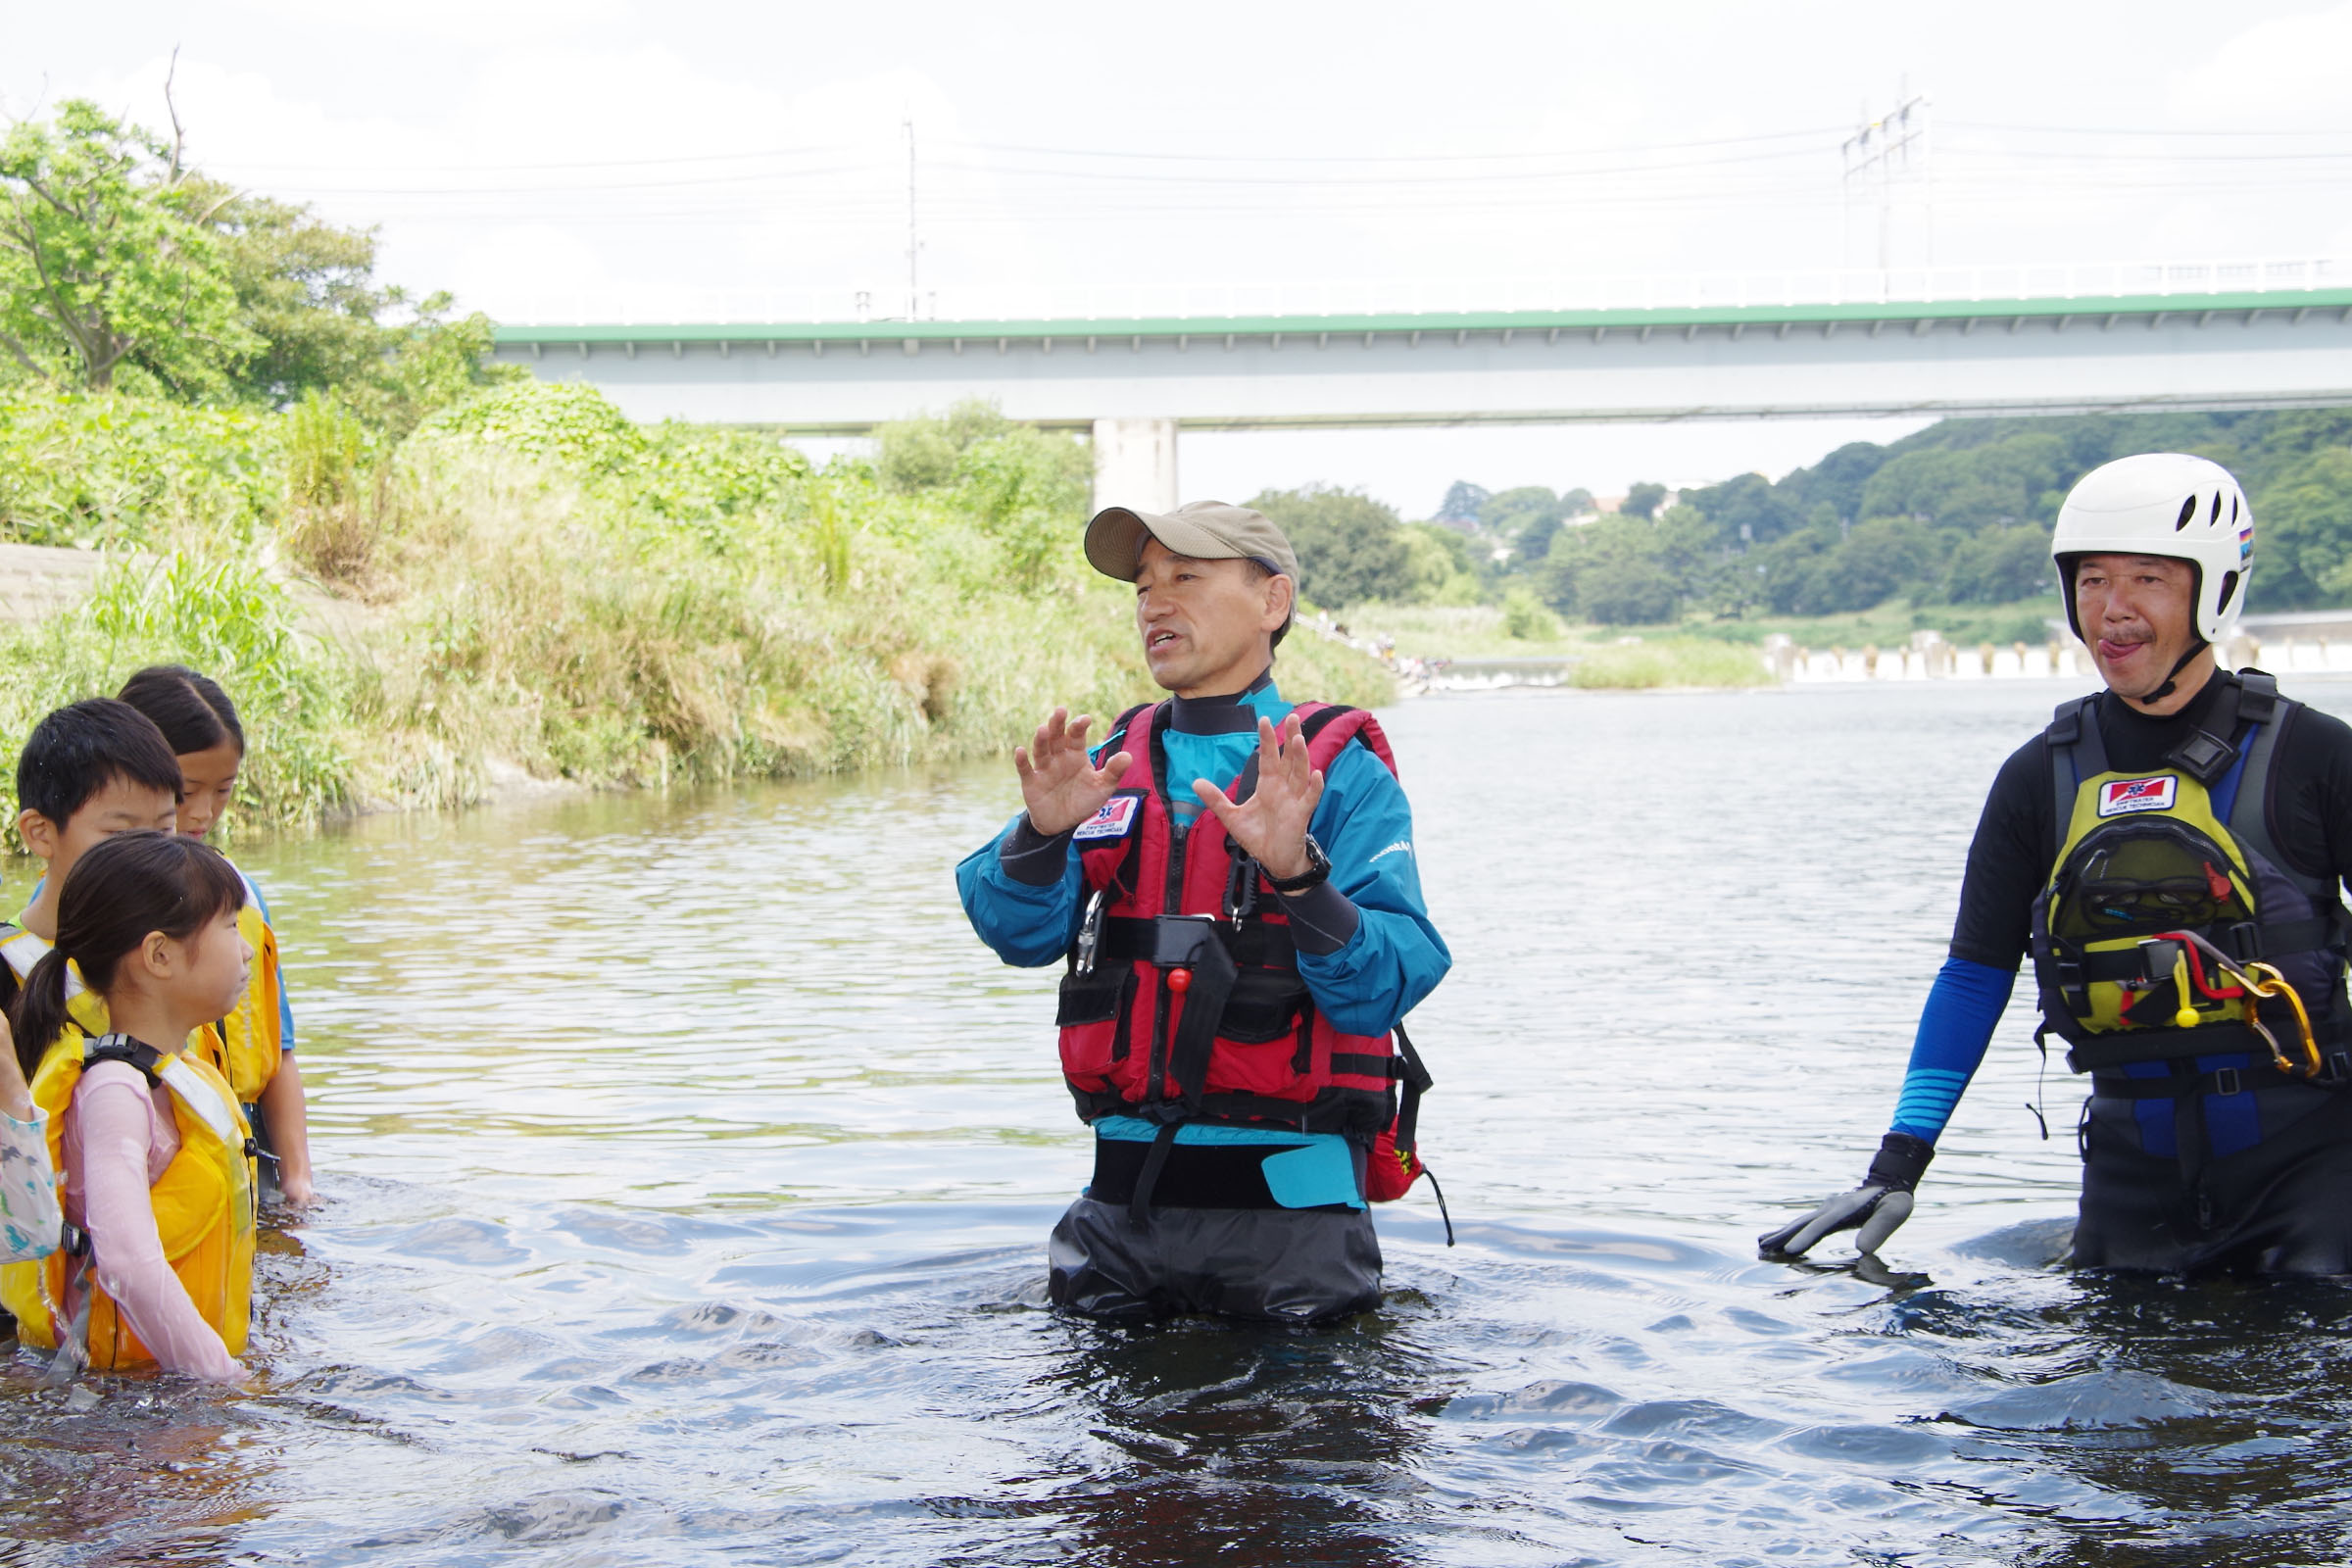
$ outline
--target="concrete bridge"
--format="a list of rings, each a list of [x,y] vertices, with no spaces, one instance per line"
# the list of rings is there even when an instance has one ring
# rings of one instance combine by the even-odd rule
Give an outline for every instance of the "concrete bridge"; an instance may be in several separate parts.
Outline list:
[[[2352,287],[2310,288],[2034,298],[1422,314],[729,324],[551,324],[502,326],[494,356],[550,379],[594,382],[632,416],[762,425],[797,434],[863,434],[879,423],[973,397],[992,400],[1013,418],[1092,433],[1099,492],[1148,506],[1175,503],[1180,430],[1415,426],[1882,415],[1933,416],[2352,406]]]

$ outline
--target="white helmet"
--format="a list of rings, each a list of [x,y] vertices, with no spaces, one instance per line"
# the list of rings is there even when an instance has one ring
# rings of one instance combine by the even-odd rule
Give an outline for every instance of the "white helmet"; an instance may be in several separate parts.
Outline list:
[[[2182,560],[2196,567],[2195,630],[2206,643],[2218,644],[2234,625],[2246,596],[2254,530],[2251,510],[2237,481],[2217,463],[2189,455],[2157,452],[2119,459],[2093,469],[2073,487],[2060,510],[2052,544],[2069,624],[2082,637],[2078,621],[2073,565],[2075,558],[2092,554],[2130,554]]]

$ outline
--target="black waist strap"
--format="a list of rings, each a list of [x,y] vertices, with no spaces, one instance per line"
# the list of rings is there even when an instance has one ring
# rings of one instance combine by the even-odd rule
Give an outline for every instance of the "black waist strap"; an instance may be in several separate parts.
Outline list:
[[[2184,1060],[2204,1055],[2245,1052],[2267,1061],[2271,1048],[2246,1024],[2227,1022],[2185,1028],[2138,1029],[2074,1037],[2066,1058],[2069,1069],[2077,1073],[2095,1072],[2136,1062]]]
[[[2343,936],[2336,919],[2328,916],[2259,925],[2248,923],[2204,929],[2198,932],[2241,963],[2343,947]],[[2061,965],[2078,971],[2068,981],[2093,982],[2163,981],[2171,972],[2148,974],[2143,949],[2134,946],[2082,954],[2080,958]]]
[[[1131,1219],[1141,1225],[1152,1207],[1265,1209],[1278,1207],[1261,1170],[1266,1158],[1300,1146],[1294,1144],[1250,1145],[1176,1144],[1174,1125],[1168,1125],[1152,1142],[1097,1137],[1094,1174],[1086,1195],[1102,1204],[1128,1206]],[[1347,1211],[1347,1204],[1325,1206],[1331,1211]]]
[[[2091,1092],[2094,1098],[2132,1101],[2174,1099],[2189,1095],[2228,1095],[2293,1084],[2332,1091],[2352,1087],[2352,1053],[2338,1052],[2329,1058],[2328,1076],[2315,1080],[2296,1073],[2283,1072],[2268,1061],[2239,1068],[2225,1068],[2199,1073],[2176,1062],[2174,1071],[2164,1076],[2138,1077],[2103,1072],[2093,1074]]]

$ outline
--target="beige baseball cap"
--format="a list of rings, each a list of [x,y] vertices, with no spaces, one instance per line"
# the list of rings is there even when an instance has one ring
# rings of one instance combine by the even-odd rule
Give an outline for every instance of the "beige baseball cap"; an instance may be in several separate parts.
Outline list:
[[[1296,554],[1280,528],[1263,514],[1250,509],[1213,501],[1188,503],[1167,514],[1149,514],[1122,507],[1105,508],[1088,523],[1084,541],[1087,558],[1097,570],[1126,583],[1135,580],[1147,537],[1155,539],[1171,552],[1194,560],[1254,559],[1293,580],[1295,590],[1300,579]]]

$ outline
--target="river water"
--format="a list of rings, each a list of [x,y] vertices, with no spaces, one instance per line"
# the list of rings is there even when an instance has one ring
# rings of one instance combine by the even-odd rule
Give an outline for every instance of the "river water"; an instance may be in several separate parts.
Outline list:
[[[1885,1277],[1755,1260],[1752,1235],[1860,1174],[1889,1114],[1918,1004],[1942,952],[1966,839],[1992,770],[2069,687],[2010,681],[1721,694],[1504,693],[1425,699],[1385,714],[1414,798],[1429,901],[1458,961],[1414,1027],[1440,1082],[1422,1125],[1460,1238],[1449,1250],[1425,1187],[1381,1214],[1390,1295],[1381,1313],[1312,1333],[1186,1322],[1138,1332],[1066,1321],[1044,1306],[1043,1236],[1087,1173],[1087,1143],[1053,1073],[1051,974],[1001,968],[962,925],[948,872],[1014,808],[1007,767],[365,820],[247,852],[286,935],[324,1205],[264,1241],[256,1396],[131,1379],[46,1389],[29,1354],[0,1374],[0,1563],[540,1564],[2293,1564],[2341,1561],[2352,1525],[2352,1295],[2337,1285],[2077,1277],[2046,1266],[2072,1212],[2074,1084],[2039,1086],[2021,1004],[1960,1112]],[[2304,694],[2352,711],[2352,684],[2305,678]]]

